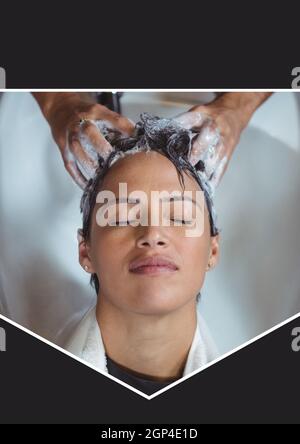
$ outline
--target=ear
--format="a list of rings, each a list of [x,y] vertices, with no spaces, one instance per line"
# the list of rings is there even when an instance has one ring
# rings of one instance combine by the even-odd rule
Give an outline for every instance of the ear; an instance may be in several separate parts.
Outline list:
[[[77,233],[78,247],[79,258],[79,262],[84,270],[89,273],[95,273],[90,256],[90,247],[87,241],[84,239],[83,234],[81,229],[78,229]]]
[[[220,238],[218,233],[218,235],[211,237],[211,241],[210,252],[208,260],[208,264],[206,270],[206,271],[210,271],[212,269],[217,265],[219,258],[220,249],[219,242]]]

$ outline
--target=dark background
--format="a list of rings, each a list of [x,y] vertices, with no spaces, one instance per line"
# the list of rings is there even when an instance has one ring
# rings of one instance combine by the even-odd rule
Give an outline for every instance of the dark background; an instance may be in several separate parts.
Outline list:
[[[300,316],[298,318],[162,394],[150,401],[102,375],[68,356],[2,320],[0,326],[5,327],[7,338],[7,351],[0,353],[1,398],[0,405],[0,423],[35,423],[138,424],[196,424],[249,423],[300,423],[300,390],[299,385],[300,363],[300,352],[293,352],[291,347],[292,339],[292,328],[300,326]]]
[[[183,3],[155,2],[140,3],[134,2],[72,4],[63,9],[63,2],[48,4],[7,2],[1,5],[0,32],[0,65],[7,70],[7,88],[112,88],[116,89],[137,88],[290,88],[292,79],[291,72],[293,67],[300,66],[299,35],[299,21],[294,6],[285,10],[273,3],[264,12],[261,1],[259,5],[233,2],[206,4],[188,1]]]

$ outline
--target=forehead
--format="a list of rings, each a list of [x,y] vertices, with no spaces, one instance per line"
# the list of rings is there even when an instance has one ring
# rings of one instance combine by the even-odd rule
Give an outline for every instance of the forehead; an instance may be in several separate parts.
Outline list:
[[[111,166],[102,183],[101,189],[111,190],[117,194],[120,181],[126,183],[129,190],[142,190],[146,192],[163,190],[172,191],[182,191],[178,172],[174,164],[166,156],[154,151],[140,152],[133,154],[129,154],[118,160]],[[187,173],[183,172],[185,186],[185,190],[190,191],[198,191],[200,188],[196,180]]]

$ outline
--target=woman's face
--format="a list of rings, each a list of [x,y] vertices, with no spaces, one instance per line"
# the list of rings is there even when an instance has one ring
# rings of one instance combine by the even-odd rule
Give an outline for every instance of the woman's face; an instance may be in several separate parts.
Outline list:
[[[187,225],[173,226],[173,219],[178,219],[178,211],[183,210],[183,220],[187,221],[184,216],[190,210],[195,217],[196,205],[190,201],[170,203],[170,226],[163,226],[162,220],[166,221],[165,213],[160,206],[161,217],[158,226],[151,225],[151,215],[154,211],[154,207],[151,203],[151,191],[183,193],[177,170],[171,161],[157,152],[151,151],[127,156],[119,160],[111,167],[106,175],[99,191],[110,190],[119,198],[119,183],[127,183],[128,196],[132,191],[142,190],[148,198],[147,210],[149,221],[147,226],[140,225],[136,226],[99,226],[96,220],[96,214],[102,204],[97,204],[93,210],[90,239],[80,244],[80,262],[83,266],[87,265],[90,273],[96,273],[100,283],[100,291],[98,296],[122,310],[143,314],[159,315],[168,313],[181,307],[195,299],[203,284],[206,271],[215,265],[218,257],[218,237],[210,237],[210,227],[207,209],[204,205],[204,230],[201,236],[190,237],[186,236]],[[197,191],[201,191],[195,179],[184,173],[185,190],[191,192],[195,200]],[[124,211],[124,204],[116,204],[116,213],[124,222],[124,215],[119,214],[121,207]],[[154,260],[149,266],[141,266],[141,261],[146,260]],[[129,211],[135,204],[128,204]]]

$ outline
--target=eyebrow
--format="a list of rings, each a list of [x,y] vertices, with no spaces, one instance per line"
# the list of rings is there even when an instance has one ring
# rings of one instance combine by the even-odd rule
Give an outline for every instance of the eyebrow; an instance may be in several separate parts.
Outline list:
[[[126,198],[120,198],[118,197],[112,200],[109,200],[107,203],[109,206],[114,204],[117,203],[122,203],[135,204],[140,203],[140,199]],[[103,204],[104,206],[104,202],[101,202],[100,204],[100,208]]]
[[[116,203],[127,203],[131,204],[136,203],[140,203],[140,199],[128,198],[129,197],[125,198],[117,198],[115,199]]]
[[[160,198],[160,201],[163,202],[182,201],[186,200],[191,202],[195,205],[199,207],[201,210],[201,208],[197,202],[198,201],[196,201],[188,196],[181,196],[175,195],[177,196],[171,196],[170,198],[166,197]],[[117,197],[112,203],[124,203],[135,204],[140,203],[140,199],[138,198],[121,198]]]

